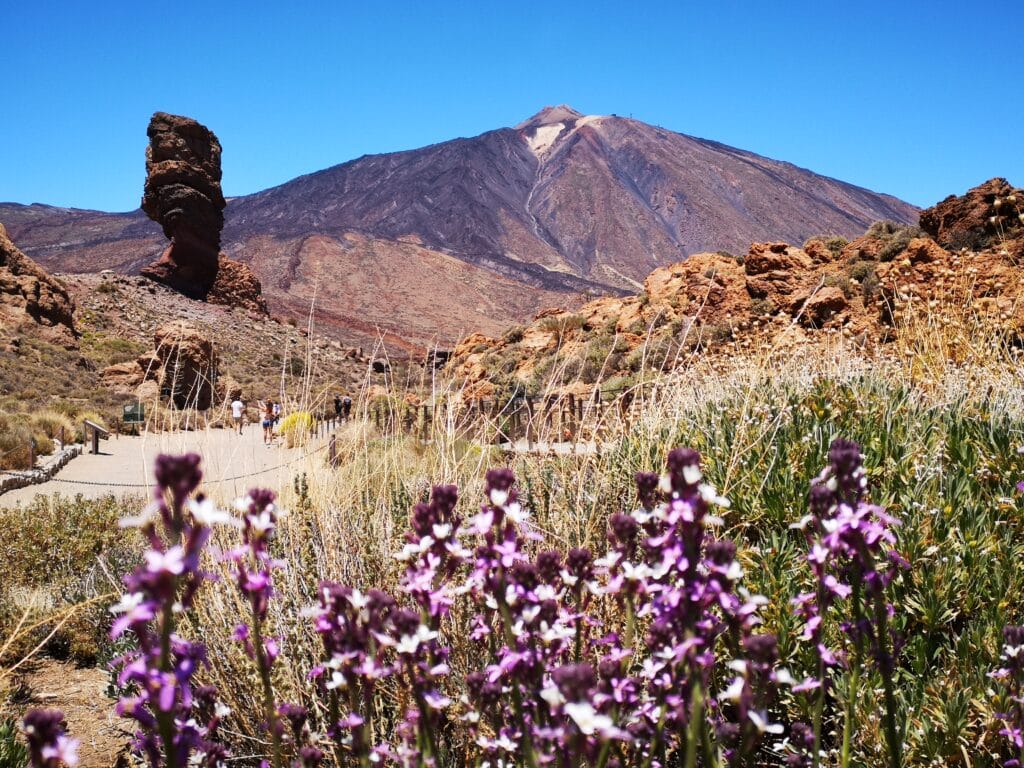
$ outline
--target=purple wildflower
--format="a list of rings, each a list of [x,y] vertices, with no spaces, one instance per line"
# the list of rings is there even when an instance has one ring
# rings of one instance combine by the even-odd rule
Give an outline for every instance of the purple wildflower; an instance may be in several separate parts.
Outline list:
[[[59,710],[35,709],[26,713],[23,722],[23,730],[28,742],[30,761],[33,768],[58,768],[62,765],[74,768],[78,762],[78,740],[69,737],[65,732],[66,726],[63,713]]]

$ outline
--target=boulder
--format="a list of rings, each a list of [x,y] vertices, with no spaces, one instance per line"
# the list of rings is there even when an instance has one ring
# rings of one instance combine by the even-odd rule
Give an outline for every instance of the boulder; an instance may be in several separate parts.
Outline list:
[[[65,285],[50,275],[35,262],[19,250],[9,238],[4,227],[0,224],[0,321],[16,330],[23,329],[54,343],[70,348],[76,347],[78,335],[73,322],[74,303]]]
[[[211,341],[192,325],[183,321],[171,321],[158,327],[155,333],[155,353],[160,362],[160,384],[163,395],[176,407],[204,410],[210,408],[215,398],[215,385],[217,377],[217,356]]]
[[[840,288],[833,286],[826,286],[814,292],[803,304],[801,320],[805,325],[810,325],[814,327],[822,327],[832,316],[845,310],[848,305],[848,300]]]
[[[797,310],[803,299],[799,294],[801,288],[805,289],[804,297],[808,294],[807,284],[814,281],[813,270],[814,262],[803,250],[783,243],[753,243],[744,263],[747,293],[754,299],[768,299],[778,308],[788,312]]]
[[[920,212],[920,227],[940,244],[955,251],[965,247],[974,250],[990,246],[995,240],[1017,237],[1023,228],[1020,216],[1024,211],[1024,190],[1014,188],[1004,178],[993,178],[959,196],[951,195],[932,207]]]
[[[744,268],[736,259],[716,253],[702,253],[691,256],[687,260],[658,269],[650,274],[643,285],[648,302],[644,320],[650,324],[656,314],[668,313],[671,319],[678,317],[697,318],[703,324],[721,324],[732,318],[743,318],[749,313],[750,298],[746,290]]]
[[[229,259],[221,255],[217,275],[206,297],[207,301],[211,303],[243,308],[264,315],[268,314],[268,307],[263,295],[260,281],[247,264]]]

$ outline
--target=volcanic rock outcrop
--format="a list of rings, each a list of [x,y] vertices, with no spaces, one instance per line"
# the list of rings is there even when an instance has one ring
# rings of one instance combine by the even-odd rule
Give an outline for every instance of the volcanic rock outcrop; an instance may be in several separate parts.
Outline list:
[[[19,329],[31,325],[32,331],[39,334],[47,340],[70,348],[76,346],[77,334],[73,321],[74,304],[65,286],[20,251],[8,237],[5,228],[0,224],[0,323]]]
[[[146,178],[142,208],[151,219],[159,223],[171,243],[158,260],[140,270],[144,276],[167,285],[191,298],[244,307],[263,313],[267,311],[260,283],[247,265],[226,259],[219,251],[226,202],[221,189],[221,145],[212,131],[191,118],[158,112],[152,116],[147,132],[150,142],[146,152]]]
[[[916,227],[885,221],[874,224],[865,235],[848,243],[841,238],[814,238],[799,248],[783,242],[754,243],[741,259],[721,252],[698,254],[650,273],[639,296],[598,298],[575,310],[545,310],[525,327],[509,329],[500,339],[473,334],[454,348],[451,364],[471,397],[488,397],[497,392],[573,392],[589,396],[596,382],[611,382],[612,387],[628,386],[643,368],[669,369],[692,358],[780,348],[842,337],[857,349],[882,350],[894,339],[914,340],[916,334],[943,329],[945,352],[955,358],[981,346],[983,339],[1024,344],[1024,220],[1020,219],[1024,194],[995,179],[959,198],[951,197],[922,215],[922,226],[956,243],[959,234],[981,239],[985,247],[961,249],[943,245]]]
[[[993,178],[970,190],[962,196],[951,195],[934,206],[923,211],[920,216],[920,227],[942,246],[956,250],[963,248],[975,250],[994,245],[1000,241],[1013,240],[1024,236],[1024,190],[1011,186],[1005,178]]]
[[[129,394],[143,401],[161,399],[178,408],[209,409],[218,399],[218,357],[211,340],[203,335],[197,328],[183,321],[172,321],[157,327],[154,336],[154,350],[141,355],[134,360],[109,366],[101,372],[101,381],[121,394]]]

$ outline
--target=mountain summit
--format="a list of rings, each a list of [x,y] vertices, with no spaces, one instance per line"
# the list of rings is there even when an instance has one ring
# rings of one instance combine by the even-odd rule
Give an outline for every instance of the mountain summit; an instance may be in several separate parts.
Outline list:
[[[470,330],[494,333],[547,305],[571,303],[581,294],[634,292],[651,270],[705,250],[745,253],[752,241],[801,242],[815,234],[859,235],[875,220],[917,221],[917,209],[904,202],[748,152],[621,117],[585,115],[566,105],[547,107],[520,124],[409,151],[366,156],[228,202],[221,245],[228,256],[249,263],[259,278],[273,310],[305,314],[315,294],[321,318],[368,338],[380,327],[412,341],[451,340]],[[35,206],[0,205],[0,217],[24,250],[48,269],[60,271],[138,270],[160,252],[160,230],[139,214],[110,214]]]

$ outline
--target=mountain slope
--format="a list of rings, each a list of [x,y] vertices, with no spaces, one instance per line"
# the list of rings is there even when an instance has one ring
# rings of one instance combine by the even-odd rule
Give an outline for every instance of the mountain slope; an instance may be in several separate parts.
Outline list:
[[[651,270],[708,249],[745,252],[751,241],[780,240],[799,242],[818,233],[858,236],[874,220],[916,221],[917,210],[904,202],[746,152],[616,116],[585,116],[566,106],[547,108],[520,125],[410,151],[362,157],[229,202],[222,242],[227,255],[250,264],[261,280],[273,310],[304,311],[315,294],[328,322],[366,337],[379,327],[415,342],[450,341],[469,328],[493,333],[546,305],[573,303],[583,294],[633,291]],[[63,271],[137,271],[165,245],[158,227],[138,213],[114,214],[34,206],[0,205],[0,217],[22,249],[48,268]]]

